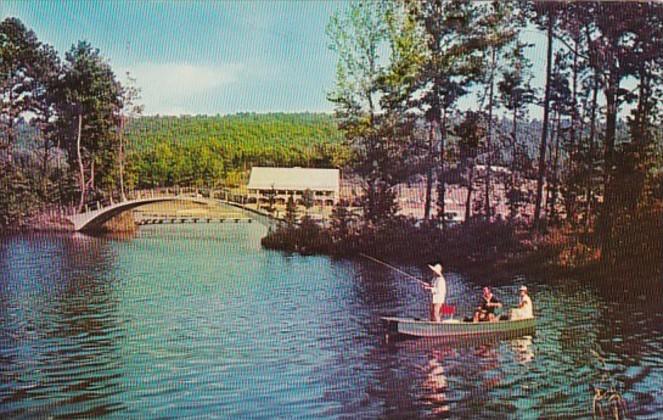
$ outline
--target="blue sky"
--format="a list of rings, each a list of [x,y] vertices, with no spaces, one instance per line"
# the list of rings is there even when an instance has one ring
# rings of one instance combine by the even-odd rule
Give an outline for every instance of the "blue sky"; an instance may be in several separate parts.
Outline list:
[[[120,80],[128,70],[141,88],[145,114],[230,114],[240,112],[331,112],[334,106],[326,100],[326,93],[334,84],[336,55],[327,48],[328,42],[325,29],[330,16],[346,4],[342,1],[285,0],[189,1],[62,0],[56,1],[0,0],[0,17],[16,16],[35,32],[41,41],[51,44],[63,55],[77,40],[87,40],[107,57]],[[537,45],[528,53],[535,64],[536,85],[541,86],[544,67],[545,45],[542,34],[529,30],[526,36]],[[460,102],[462,108],[475,105],[471,95]],[[532,108],[532,115],[538,116],[539,110]]]
[[[51,44],[62,54],[80,39],[87,40],[107,57],[116,73],[123,78],[126,71],[130,71],[141,90],[147,114],[224,114],[248,111],[257,112],[280,111],[332,111],[332,106],[326,100],[326,91],[334,85],[335,55],[328,50],[325,27],[333,11],[343,6],[342,2],[296,1],[103,1],[25,1],[1,0],[0,15],[18,17],[35,32],[41,41]]]

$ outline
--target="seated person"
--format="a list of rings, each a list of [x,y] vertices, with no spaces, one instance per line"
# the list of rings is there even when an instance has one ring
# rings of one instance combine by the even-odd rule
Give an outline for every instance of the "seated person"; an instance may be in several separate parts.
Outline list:
[[[510,319],[513,320],[518,320],[532,318],[534,317],[533,312],[533,305],[526,286],[521,286],[519,289],[519,302],[518,307],[511,310]]]
[[[482,300],[480,305],[475,312],[473,318],[473,322],[486,321],[497,321],[497,317],[495,315],[495,308],[501,308],[502,304],[492,293],[492,291],[487,287],[483,287],[483,293]]]

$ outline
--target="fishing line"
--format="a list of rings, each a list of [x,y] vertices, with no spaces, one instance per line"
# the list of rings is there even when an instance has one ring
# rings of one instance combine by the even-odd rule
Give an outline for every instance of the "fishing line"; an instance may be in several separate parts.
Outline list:
[[[372,261],[387,267],[400,273],[412,279],[417,281],[422,284],[427,286],[431,286],[429,284],[412,275],[397,268],[387,263],[382,261],[363,253],[358,254]]]

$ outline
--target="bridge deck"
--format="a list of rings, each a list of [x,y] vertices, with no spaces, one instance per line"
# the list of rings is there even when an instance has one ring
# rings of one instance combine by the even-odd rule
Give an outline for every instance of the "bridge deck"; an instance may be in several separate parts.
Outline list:
[[[217,223],[232,222],[237,223],[241,222],[248,223],[252,223],[253,219],[246,217],[218,217],[196,216],[151,216],[149,217],[143,217],[137,218],[136,222],[140,225],[161,224],[202,223]]]

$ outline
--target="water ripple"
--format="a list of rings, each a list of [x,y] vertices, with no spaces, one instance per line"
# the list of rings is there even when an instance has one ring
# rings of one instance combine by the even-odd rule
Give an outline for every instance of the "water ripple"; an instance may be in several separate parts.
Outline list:
[[[585,418],[591,415],[592,387],[612,384],[623,394],[634,417],[653,418],[663,410],[663,320],[661,295],[609,296],[580,283],[565,280],[551,286],[520,276],[511,283],[494,287],[507,306],[516,304],[518,286],[526,282],[533,294],[538,320],[536,336],[503,341],[451,345],[418,339],[385,346],[379,316],[390,315],[427,317],[427,294],[413,281],[369,263],[287,255],[261,250],[258,242],[265,229],[256,225],[209,226],[187,225],[143,230],[134,239],[121,241],[80,236],[13,236],[0,241],[0,417],[43,417],[70,418],[106,415],[124,418],[220,417],[225,418],[422,418],[495,416],[509,418]],[[448,273],[449,300],[458,307],[459,316],[470,313],[483,286],[455,273]],[[410,272],[427,277],[426,267],[401,267]]]

